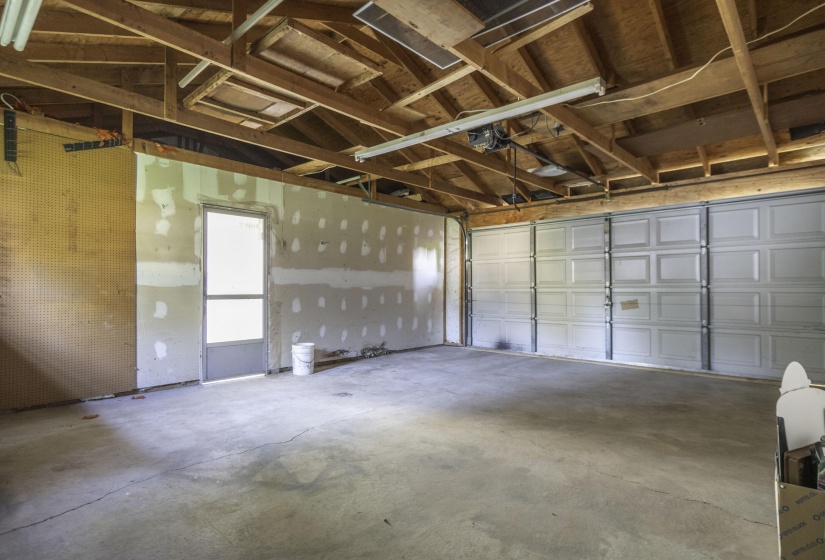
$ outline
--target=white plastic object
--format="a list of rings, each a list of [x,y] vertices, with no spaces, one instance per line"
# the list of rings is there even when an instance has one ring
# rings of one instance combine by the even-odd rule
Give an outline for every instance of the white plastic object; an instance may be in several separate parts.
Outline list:
[[[305,376],[313,373],[315,360],[314,352],[315,348],[314,343],[295,343],[292,347],[292,364],[293,374],[299,376]]]
[[[784,373],[780,390],[781,395],[777,402],[776,415],[783,418],[785,428],[788,450],[795,449],[818,442],[825,433],[825,391],[810,387],[811,382],[802,365],[796,362],[791,362],[787,367]]]

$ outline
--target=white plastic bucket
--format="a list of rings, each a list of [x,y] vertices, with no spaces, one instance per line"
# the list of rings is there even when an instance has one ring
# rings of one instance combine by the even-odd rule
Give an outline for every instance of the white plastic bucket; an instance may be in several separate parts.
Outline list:
[[[314,343],[297,343],[292,345],[292,362],[293,374],[300,376],[312,374],[314,369],[315,358],[314,353],[315,347]]]

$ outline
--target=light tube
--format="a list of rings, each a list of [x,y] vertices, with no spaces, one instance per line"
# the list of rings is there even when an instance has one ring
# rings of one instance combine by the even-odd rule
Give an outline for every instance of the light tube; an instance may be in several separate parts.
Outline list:
[[[271,11],[280,4],[284,0],[268,0],[225,39],[221,42],[226,45],[232,44],[253,27]],[[209,66],[209,61],[201,60],[184,78],[180,80],[179,85],[182,88],[188,85]]]
[[[359,162],[371,157],[391,152],[450,135],[539,110],[549,106],[567,102],[593,93],[604,94],[605,86],[603,79],[599,77],[497,108],[435,127],[355,152],[355,159]]]
[[[29,37],[42,4],[42,0],[28,0],[19,21],[14,37],[14,49],[18,51],[23,51],[28,41]]]
[[[22,6],[25,0],[8,0],[5,5],[2,20],[0,24],[0,45],[7,46],[12,42]]]

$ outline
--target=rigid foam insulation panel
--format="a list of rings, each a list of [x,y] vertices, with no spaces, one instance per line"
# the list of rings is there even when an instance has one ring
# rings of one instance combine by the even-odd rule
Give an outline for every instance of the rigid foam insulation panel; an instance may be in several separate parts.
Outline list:
[[[135,158],[128,148],[111,148],[65,153],[63,144],[75,141],[25,129],[18,131],[18,173],[4,162],[0,174],[0,409],[12,409],[118,393],[135,388],[135,289],[134,200]]]
[[[445,342],[453,344],[461,344],[463,340],[462,325],[462,300],[464,288],[463,257],[463,251],[464,239],[462,230],[457,221],[449,218],[446,222],[446,230],[445,249],[446,253],[445,286]]]
[[[201,334],[203,309],[202,238],[202,207],[208,206],[266,213],[269,229],[269,329],[269,371],[291,366],[291,345],[297,342],[315,342],[317,362],[444,343],[444,218],[368,204],[360,199],[139,153],[137,176],[137,244],[138,386],[146,387],[199,379],[201,372]]]

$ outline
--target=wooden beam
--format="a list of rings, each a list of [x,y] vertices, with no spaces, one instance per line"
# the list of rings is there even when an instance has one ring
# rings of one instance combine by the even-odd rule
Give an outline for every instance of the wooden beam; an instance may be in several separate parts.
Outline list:
[[[247,56],[247,48],[248,34],[246,33],[235,40],[232,44],[232,65],[237,68],[245,68]],[[247,0],[232,0],[232,29],[233,33],[237,29],[247,20],[248,4]]]
[[[163,17],[140,8],[124,0],[65,0],[66,4],[79,11],[131,30],[143,36],[179,50],[235,73],[239,76],[256,83],[266,84],[284,92],[321,105],[371,125],[402,136],[423,130],[422,126],[413,126],[398,119],[376,111],[370,105],[356,101],[345,95],[319,85],[308,78],[277,66],[256,57],[249,57],[246,70],[240,71],[231,67],[231,48],[218,41],[205,37]],[[443,138],[426,144],[442,152],[457,155],[463,159],[499,174],[509,176],[510,170],[504,169],[499,163],[455,142]],[[552,186],[552,182],[524,171],[524,181],[538,187]]]
[[[383,110],[406,106],[427,96],[467,76],[475,71],[474,67],[467,65],[463,65],[435,80],[430,82],[422,87],[400,99]]]
[[[592,105],[593,102],[583,102],[573,106],[579,116],[596,126],[618,122],[651,114],[739,91],[745,88],[735,60],[729,57],[712,63],[694,79],[688,79],[697,71],[697,67],[681,70],[664,77],[639,84],[608,94],[597,100],[598,105]],[[755,49],[751,54],[755,66],[757,79],[761,83],[770,83],[825,68],[825,29],[819,29],[772,45]],[[667,95],[648,95],[667,87]]]
[[[364,146],[364,141],[357,131],[357,124],[344,122],[344,119],[338,114],[323,108],[316,108],[314,114],[347,141],[351,146]]]
[[[358,45],[380,58],[397,66],[402,67],[401,63],[397,59],[393,53],[381,42],[363,32],[354,26],[337,23],[327,22],[323,24],[331,30],[339,34],[351,43]]]
[[[600,176],[605,175],[606,172],[602,163],[598,158],[587,150],[583,142],[577,135],[573,134],[572,136],[577,150],[588,166],[591,170],[594,176]]]
[[[558,17],[552,19],[546,23],[531,30],[503,45],[493,48],[493,52],[502,56],[514,52],[523,47],[553,32],[585,15],[593,10],[593,5],[589,2],[569,11]]]
[[[650,162],[643,158],[638,158],[623,148],[614,144],[572,110],[561,106],[553,106],[541,112],[554,119],[589,142],[607,155],[636,171],[653,182],[657,182],[658,177]],[[514,95],[526,98],[534,97],[542,93],[538,88],[504,64],[496,55],[486,52],[482,46],[473,40],[467,40],[452,48],[451,51]]]
[[[132,111],[122,109],[121,131],[124,141],[127,145],[131,145],[134,137],[134,115]],[[121,70],[121,86],[124,91],[130,92],[134,92],[134,74],[133,69],[125,68]]]
[[[356,25],[361,23],[352,16],[353,9],[344,7],[297,0],[286,0],[271,11],[262,21],[262,25],[271,27],[277,23],[277,17],[289,16],[298,19],[325,22],[336,22]],[[226,17],[230,16],[229,3],[224,0],[136,0],[135,4],[153,11],[168,10],[172,6],[177,6],[188,11],[201,11],[203,16],[210,17]],[[251,13],[262,5],[264,0],[255,0],[250,3],[248,8]]]
[[[188,127],[209,132],[266,148],[314,160],[324,161],[333,165],[394,180],[403,183],[430,189],[441,190],[450,194],[491,205],[498,205],[499,199],[444,183],[431,183],[419,175],[400,172],[385,166],[367,162],[357,162],[351,157],[275,135],[255,130],[182,108],[177,108],[177,122]],[[163,120],[168,120],[164,115],[164,102],[127,92],[120,88],[98,83],[81,77],[57,71],[28,61],[5,51],[0,57],[0,73],[39,86],[65,92],[111,106],[132,111]]]
[[[763,137],[767,149],[769,165],[774,166],[779,165],[779,158],[776,144],[768,117],[766,103],[762,97],[752,58],[746,41],[737,9],[735,0],[717,0],[717,4],[729,39],[732,46],[735,59]]]
[[[471,228],[551,219],[603,214],[613,212],[655,208],[672,205],[689,204],[759,195],[817,189],[825,183],[825,163],[819,162],[788,165],[780,168],[767,168],[667,183],[653,187],[642,187],[620,191],[620,197],[615,194],[606,200],[603,196],[595,198],[591,194],[571,198],[563,204],[552,202],[542,202],[520,205],[520,212],[506,208],[484,210],[470,213],[466,227]]]
[[[177,51],[169,47],[165,47],[165,58],[164,105],[164,109],[163,113],[166,120],[176,121],[177,117],[177,83],[178,79],[177,64]]]

